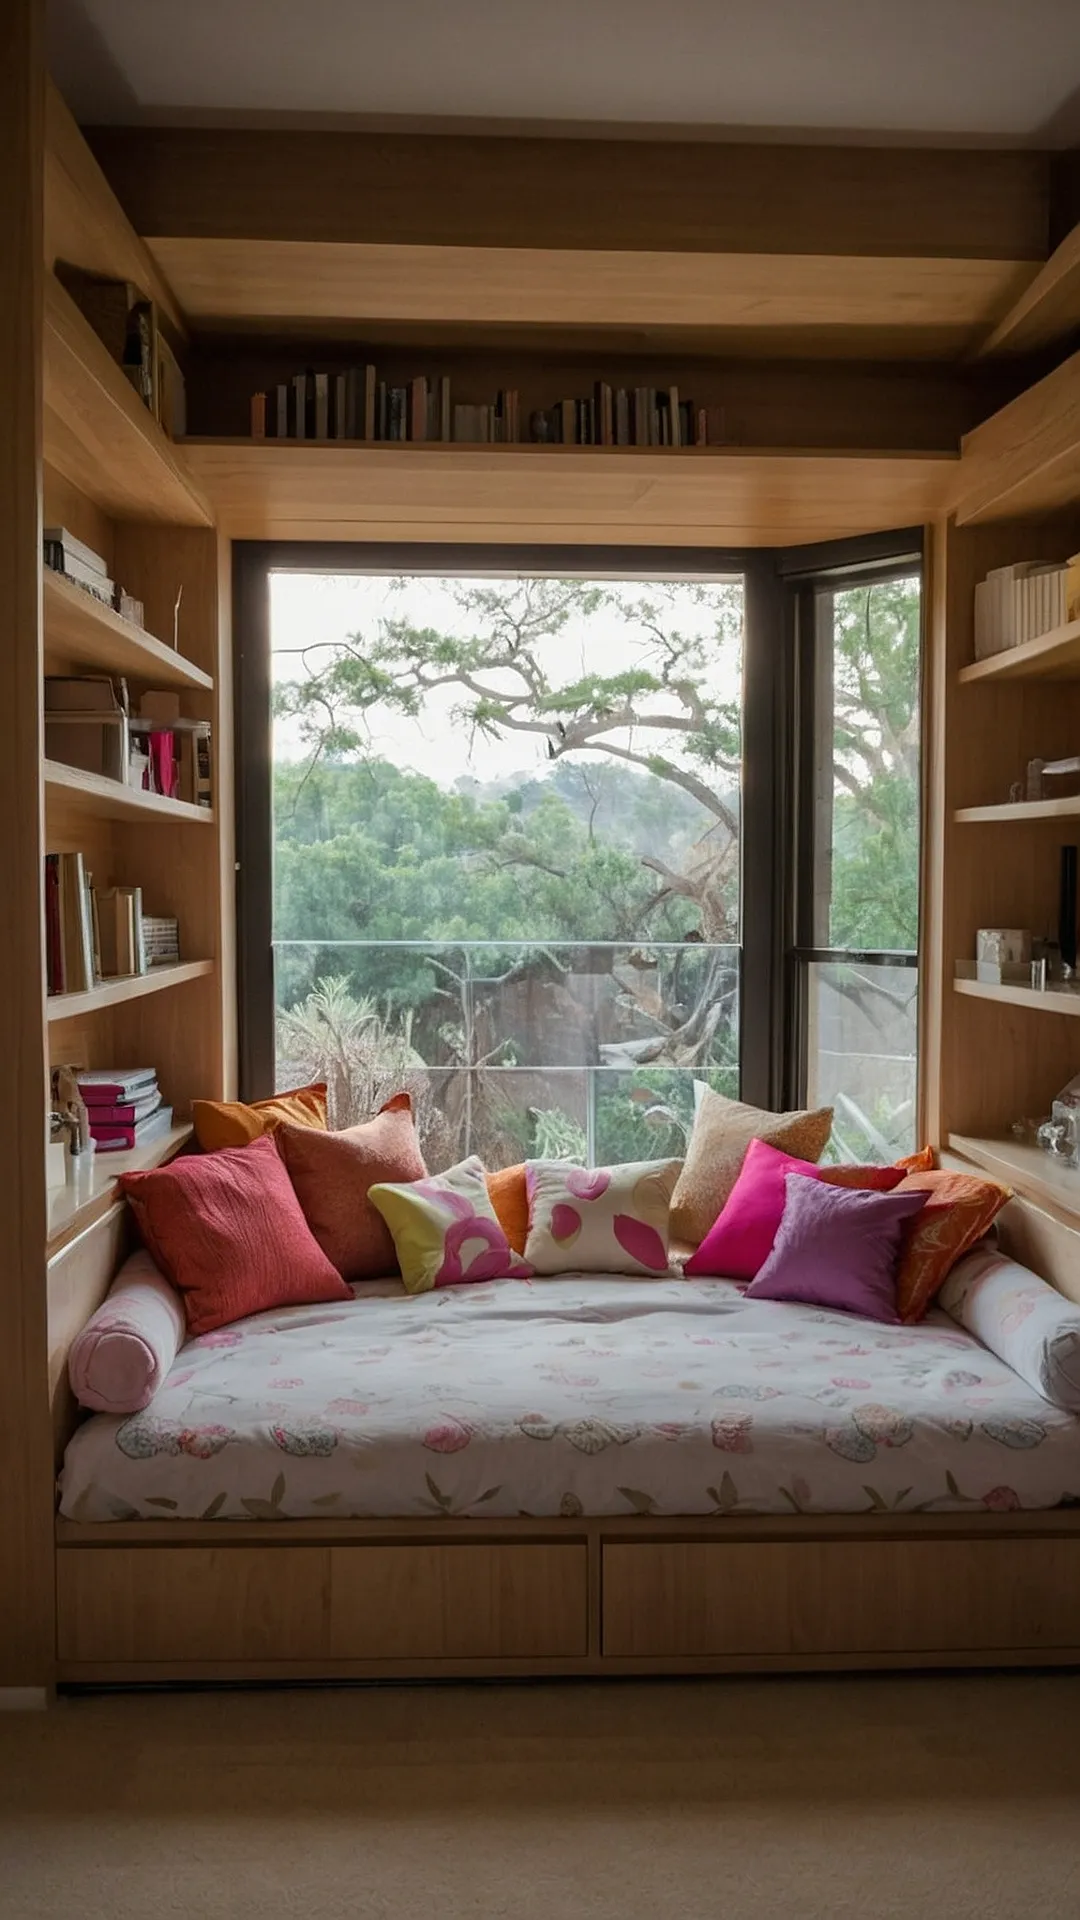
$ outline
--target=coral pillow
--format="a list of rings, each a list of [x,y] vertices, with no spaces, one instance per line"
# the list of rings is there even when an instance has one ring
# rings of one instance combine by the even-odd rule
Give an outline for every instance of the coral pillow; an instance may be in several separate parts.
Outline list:
[[[529,1205],[524,1163],[506,1169],[485,1174],[489,1199],[511,1247],[519,1256],[523,1256],[529,1227]]]
[[[746,1297],[801,1302],[837,1309],[894,1325],[900,1321],[896,1295],[897,1273],[905,1224],[926,1205],[926,1194],[899,1190],[887,1194],[833,1187],[794,1171],[785,1174],[786,1205],[774,1245],[763,1267],[747,1289]]]
[[[981,1239],[1012,1195],[1010,1189],[977,1176],[948,1171],[908,1173],[899,1192],[923,1192],[927,1201],[925,1209],[906,1235],[897,1283],[897,1300],[902,1321],[912,1323],[922,1319],[953,1266]]]
[[[596,1271],[615,1274],[664,1274],[669,1268],[669,1200],[682,1166],[678,1160],[632,1163],[607,1168],[587,1169],[556,1161],[527,1161],[526,1180],[530,1203],[530,1223],[524,1257],[538,1274]]]
[[[895,1164],[906,1173],[927,1172],[935,1170],[936,1158],[934,1150],[928,1145],[914,1153],[897,1160]]]
[[[771,1114],[706,1090],[696,1113],[684,1166],[673,1193],[671,1207],[671,1231],[676,1239],[697,1246],[703,1241],[723,1209],[733,1189],[751,1141],[756,1138],[805,1161],[816,1163],[827,1144],[832,1124],[832,1108]]]
[[[252,1103],[193,1100],[192,1117],[197,1144],[207,1152],[246,1145],[286,1123],[325,1130],[328,1125],[326,1083],[314,1083],[308,1086],[276,1094],[266,1099]]]
[[[784,1153],[757,1138],[751,1142],[740,1173],[726,1205],[699,1248],[685,1264],[684,1272],[689,1276],[721,1275],[733,1278],[753,1279],[772,1249],[784,1212],[786,1195],[784,1178],[791,1171],[833,1186],[888,1192],[900,1185],[905,1176],[899,1167],[817,1166]]]
[[[81,1407],[112,1414],[128,1414],[144,1410],[169,1370],[187,1334],[182,1299],[144,1249],[126,1260],[113,1282],[107,1298],[86,1323],[69,1350],[68,1370],[71,1389]]]
[[[121,1179],[143,1239],[157,1263],[182,1294],[189,1333],[196,1336],[271,1308],[352,1298],[348,1288],[312,1236],[272,1138],[262,1138],[245,1147],[178,1159],[156,1171],[122,1174]]]
[[[397,1266],[392,1235],[368,1196],[373,1183],[413,1182],[427,1173],[413,1121],[411,1097],[405,1092],[394,1095],[371,1120],[337,1133],[284,1124],[276,1131],[276,1142],[306,1220],[320,1247],[344,1278],[351,1281],[395,1274]]]
[[[474,1156],[438,1176],[429,1176],[405,1185],[378,1184],[369,1188],[370,1203],[379,1210],[391,1231],[405,1287],[412,1294],[445,1286],[498,1279],[531,1277],[532,1268],[515,1254],[489,1200],[482,1161]]]

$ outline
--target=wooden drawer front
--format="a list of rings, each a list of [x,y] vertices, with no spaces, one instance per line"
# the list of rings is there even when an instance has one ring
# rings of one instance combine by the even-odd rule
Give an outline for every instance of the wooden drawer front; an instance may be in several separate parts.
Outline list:
[[[187,1547],[71,1548],[58,1552],[58,1656],[61,1661],[172,1662],[299,1660],[326,1657],[329,1611],[329,1553],[326,1548]]]
[[[605,1547],[603,1565],[603,1651],[608,1656],[687,1657],[718,1655],[1080,1647],[1080,1539],[1014,1539],[770,1544],[613,1544]]]
[[[516,1658],[585,1654],[587,1641],[585,1545],[528,1544],[518,1545],[446,1544],[342,1548],[332,1549],[331,1654],[340,1659]]]

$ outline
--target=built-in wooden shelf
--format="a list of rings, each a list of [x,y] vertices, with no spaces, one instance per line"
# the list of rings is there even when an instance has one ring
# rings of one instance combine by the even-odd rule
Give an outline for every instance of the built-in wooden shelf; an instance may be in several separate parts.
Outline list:
[[[179,823],[208,825],[214,822],[213,810],[127,786],[121,782],[46,759],[43,764],[46,799],[64,803],[67,808],[100,817],[129,821],[175,821]]]
[[[1070,1168],[1033,1144],[1019,1142],[1010,1137],[985,1138],[949,1133],[948,1148],[973,1162],[993,1178],[1011,1186],[1019,1193],[1050,1206],[1076,1221],[1080,1219],[1080,1170]]]
[[[1080,619],[1024,643],[962,668],[958,676],[962,685],[1020,679],[1054,679],[1071,682],[1080,681]]]
[[[811,542],[872,531],[883,525],[923,523],[945,509],[955,484],[956,460],[951,454],[747,448],[733,445],[702,448],[577,447],[555,444],[366,443],[193,438],[184,442],[185,459],[215,508],[219,524],[235,539],[520,539],[535,543],[759,546]]]
[[[1080,498],[1080,353],[1074,353],[1053,371],[964,436],[954,502],[957,523],[962,526],[1006,519],[1034,517],[1069,508]]]
[[[127,1172],[150,1170],[170,1160],[191,1138],[191,1124],[179,1124],[146,1145],[124,1152],[96,1153],[90,1157],[86,1171],[78,1173],[74,1181],[63,1187],[50,1190],[46,1256],[51,1256],[105,1213],[121,1199],[120,1176]]]
[[[46,461],[110,515],[123,520],[206,527],[213,525],[213,512],[179,452],[163,432],[68,293],[52,275],[45,283],[44,368],[44,454]]]
[[[1053,821],[1080,817],[1080,794],[1029,802],[1007,803],[958,809],[953,815],[954,821],[960,823],[1006,824],[1033,821]]]
[[[953,984],[955,992],[971,997],[1057,1014],[1080,1017],[1080,992],[1051,987],[1044,991],[1021,986],[991,984],[975,980],[954,979]]]
[[[1080,325],[1080,225],[1076,225],[1066,236],[990,334],[979,350],[981,356],[1032,353],[1074,332]]]
[[[50,1023],[114,1006],[212,974],[215,962],[205,959],[154,968],[144,974],[111,979],[100,983],[88,990],[52,995],[47,998],[47,1016]]]
[[[68,663],[119,674],[163,688],[208,691],[213,687],[212,677],[169,646],[125,619],[74,583],[47,567],[43,576],[45,672],[63,672]]]

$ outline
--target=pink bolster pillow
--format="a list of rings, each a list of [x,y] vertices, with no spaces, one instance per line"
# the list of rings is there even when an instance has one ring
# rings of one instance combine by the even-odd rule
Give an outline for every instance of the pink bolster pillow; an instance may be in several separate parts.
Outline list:
[[[187,1334],[181,1298],[144,1249],[128,1258],[114,1280],[108,1296],[83,1328],[70,1349],[68,1363],[70,1386],[80,1406],[111,1414],[137,1413],[146,1407],[169,1370]]]

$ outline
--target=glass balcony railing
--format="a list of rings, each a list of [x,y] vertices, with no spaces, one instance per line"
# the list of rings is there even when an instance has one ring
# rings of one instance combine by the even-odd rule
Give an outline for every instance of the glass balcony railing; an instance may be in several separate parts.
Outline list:
[[[332,1124],[342,1128],[365,1118],[400,1087],[410,1090],[427,1164],[437,1171],[474,1152],[495,1166],[527,1157],[567,1157],[593,1164],[682,1154],[693,1119],[696,1080],[737,1096],[740,949],[701,943],[330,942],[282,940],[274,943],[277,1085],[316,1079],[327,1080]]]

